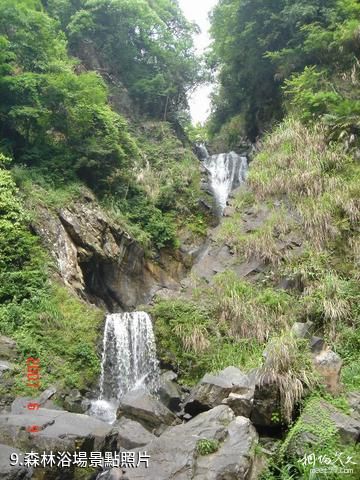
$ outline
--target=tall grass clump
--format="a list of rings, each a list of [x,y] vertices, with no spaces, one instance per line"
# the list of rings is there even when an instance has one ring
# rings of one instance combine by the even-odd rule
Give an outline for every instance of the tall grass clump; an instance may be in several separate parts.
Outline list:
[[[292,309],[290,296],[284,292],[274,290],[270,288],[261,289],[243,280],[238,279],[235,275],[230,272],[226,272],[216,277],[214,287],[211,291],[214,312],[218,323],[221,327],[227,331],[230,336],[240,340],[245,338],[254,339],[261,343],[267,341],[270,335],[276,331],[280,331],[286,329],[290,323],[287,315]]]
[[[316,384],[316,377],[314,372],[309,349],[306,341],[298,340],[288,333],[272,338],[267,345],[265,353],[265,360],[260,372],[260,383],[274,383],[278,386],[280,394],[281,410],[282,418],[285,423],[290,424],[292,418],[292,414],[295,406],[300,401],[304,394],[304,389],[312,389]]]

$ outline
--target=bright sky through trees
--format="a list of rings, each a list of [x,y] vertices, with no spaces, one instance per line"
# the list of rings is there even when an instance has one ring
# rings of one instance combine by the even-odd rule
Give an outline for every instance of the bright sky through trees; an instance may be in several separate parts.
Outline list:
[[[199,53],[202,53],[210,43],[210,37],[208,32],[210,25],[208,17],[209,13],[216,4],[218,0],[202,0],[198,1],[194,0],[179,0],[179,3],[185,15],[189,20],[197,23],[201,29],[201,33],[195,38],[195,44]],[[210,94],[212,89],[212,85],[203,85],[197,89],[189,99],[192,118],[195,123],[200,122],[204,122],[207,118],[210,112]]]

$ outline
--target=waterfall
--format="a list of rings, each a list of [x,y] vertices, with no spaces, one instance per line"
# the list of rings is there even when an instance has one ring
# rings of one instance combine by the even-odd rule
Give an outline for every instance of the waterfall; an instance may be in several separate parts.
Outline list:
[[[196,144],[196,147],[200,160],[204,160],[208,158],[209,155],[206,146],[203,144]]]
[[[143,388],[155,393],[159,385],[159,372],[154,335],[151,320],[148,314],[144,312],[107,314],[104,332],[100,382],[100,394],[98,400],[93,402],[89,413],[111,423],[116,419],[116,410],[120,400],[127,392],[134,389]]]
[[[230,152],[205,157],[204,165],[209,174],[210,180],[210,186],[215,198],[219,213],[222,215],[227,203],[230,192],[244,182],[246,178],[247,169],[248,165],[247,161],[247,157],[239,155],[234,152]]]

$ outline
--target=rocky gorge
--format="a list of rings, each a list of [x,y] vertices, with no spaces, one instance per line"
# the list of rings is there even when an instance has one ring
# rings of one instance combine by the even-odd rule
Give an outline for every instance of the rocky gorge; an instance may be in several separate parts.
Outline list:
[[[267,354],[265,349],[264,366],[246,372],[230,365],[218,373],[208,373],[192,388],[177,383],[176,372],[163,370],[156,387],[131,387],[119,396],[116,417],[109,424],[87,414],[91,411],[91,395],[86,398],[78,391],[61,392],[55,387],[42,392],[38,400],[40,409],[30,412],[25,409],[30,398],[16,398],[10,406],[4,405],[0,418],[0,436],[2,444],[1,479],[76,478],[121,479],[124,468],[93,468],[82,478],[81,468],[42,468],[40,463],[27,467],[18,465],[9,468],[9,453],[17,452],[20,459],[25,452],[67,451],[71,456],[78,452],[146,452],[149,456],[149,467],[125,468],[125,478],[176,479],[259,479],[274,454],[287,427],[281,412],[282,406],[281,387],[266,371]],[[202,246],[181,248],[175,256],[164,252],[156,261],[148,260],[139,244],[108,218],[88,192],[71,207],[57,211],[41,210],[33,227],[57,263],[57,271],[64,284],[84,300],[114,311],[134,309],[158,298],[186,298],[190,295],[193,274],[211,284],[217,274],[229,269],[239,276],[257,279],[267,271],[266,262],[255,260],[238,263],[227,243],[219,244],[215,239],[222,222],[210,232]],[[315,336],[313,322],[293,323],[292,337],[308,342],[314,366],[328,391],[336,395],[340,389],[341,358],[328,347],[323,339]],[[344,444],[358,443],[360,434],[360,419],[359,394],[351,396],[353,411],[346,414],[322,400],[300,415],[296,411],[296,404],[292,405],[290,419],[297,418],[297,423],[313,422],[312,412],[325,411]],[[0,337],[1,372],[12,371],[11,360],[16,357],[16,343],[9,338]],[[310,446],[318,441],[316,435],[305,431],[293,437],[286,445],[287,452],[305,452],[304,445]],[[249,210],[244,219],[247,231],[266,220],[266,206],[255,214]],[[108,372],[112,380],[134,374],[134,365],[127,372],[123,363],[117,375],[113,369]],[[290,235],[281,248],[301,248],[301,243]],[[229,192],[228,206],[223,218],[231,218],[234,193]],[[36,424],[40,429],[38,433],[27,433],[26,426]],[[124,348],[136,348],[130,344],[119,347],[124,356]],[[104,343],[104,352],[113,347]],[[235,188],[246,189],[245,184]],[[133,350],[131,356],[140,354]]]
[[[239,0],[190,2],[186,0],[0,0],[0,480],[128,480],[149,478],[155,480],[358,480],[360,476],[360,274],[360,163],[359,4],[354,0],[280,0],[276,2]],[[209,117],[199,123],[194,118],[204,88],[208,91]],[[196,24],[206,17],[204,4],[213,6],[201,34]]]

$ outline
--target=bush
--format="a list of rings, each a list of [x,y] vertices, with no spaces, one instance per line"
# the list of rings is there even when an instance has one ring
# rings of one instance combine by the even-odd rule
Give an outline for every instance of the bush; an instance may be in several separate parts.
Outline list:
[[[196,446],[196,451],[199,455],[203,456],[211,454],[215,452],[219,449],[219,440],[199,439]]]

